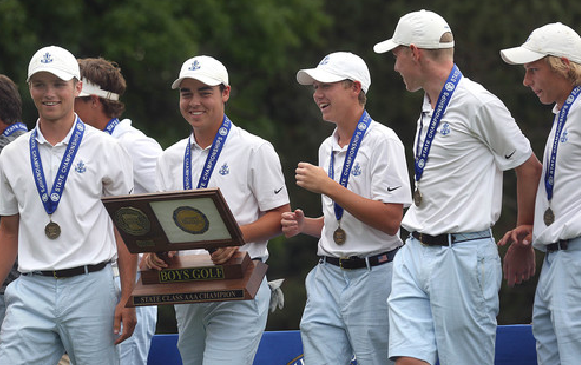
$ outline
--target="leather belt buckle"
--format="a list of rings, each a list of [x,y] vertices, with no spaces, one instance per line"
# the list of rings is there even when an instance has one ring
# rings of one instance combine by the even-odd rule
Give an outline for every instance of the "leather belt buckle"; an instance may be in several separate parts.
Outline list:
[[[428,244],[424,243],[423,238],[424,240],[424,235],[423,233],[419,233],[418,241],[419,241],[421,245],[425,246],[429,246]]]
[[[341,258],[340,256],[339,261],[339,265],[338,265],[341,269],[345,270],[348,269],[343,266],[344,261],[348,260],[349,259]]]

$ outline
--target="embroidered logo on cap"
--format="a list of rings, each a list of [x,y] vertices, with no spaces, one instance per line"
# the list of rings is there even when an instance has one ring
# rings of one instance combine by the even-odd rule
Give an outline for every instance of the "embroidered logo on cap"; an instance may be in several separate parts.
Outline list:
[[[324,59],[319,62],[319,66],[325,65],[329,62],[330,58],[330,57],[328,54]]]
[[[49,54],[48,52],[44,54],[41,60],[41,63],[49,63],[53,61],[53,59],[51,57],[50,52]]]
[[[191,63],[193,64],[187,69],[190,71],[194,71],[201,68],[199,60],[195,60]]]

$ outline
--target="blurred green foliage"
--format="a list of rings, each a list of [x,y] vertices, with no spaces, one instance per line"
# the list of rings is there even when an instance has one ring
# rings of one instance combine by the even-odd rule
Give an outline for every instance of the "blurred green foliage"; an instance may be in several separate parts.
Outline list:
[[[375,55],[371,49],[376,42],[390,38],[400,15],[427,7],[443,16],[451,25],[456,41],[456,62],[466,76],[482,84],[504,101],[531,142],[537,156],[542,156],[545,141],[552,122],[551,108],[540,104],[534,94],[522,86],[523,68],[505,65],[499,56],[499,49],[520,45],[533,29],[550,22],[560,21],[574,28],[581,23],[581,3],[569,0],[490,0],[482,2],[453,1],[381,0],[338,1],[324,0],[206,0],[190,1],[118,0],[61,0],[57,2],[41,0],[0,0],[0,72],[9,76],[17,83],[23,96],[25,122],[32,128],[37,117],[35,108],[28,96],[26,81],[28,63],[35,50],[48,45],[59,45],[68,49],[79,58],[100,56],[115,61],[121,66],[128,83],[128,90],[122,99],[128,107],[124,116],[135,120],[135,125],[167,147],[188,134],[188,126],[178,111],[178,93],[170,87],[184,60],[199,54],[211,55],[222,61],[228,69],[233,90],[227,109],[229,117],[238,125],[271,141],[279,153],[294,208],[302,208],[310,216],[321,215],[319,196],[297,188],[294,182],[294,168],[300,160],[316,163],[318,145],[332,130],[332,125],[323,122],[311,98],[312,90],[297,84],[295,76],[299,68],[313,67],[328,53],[342,50],[357,53],[366,60],[372,75],[372,86],[368,95],[367,109],[374,118],[395,130],[406,146],[408,164],[412,172],[411,148],[415,132],[415,122],[420,109],[422,93],[407,93],[399,76],[393,70],[393,57],[389,54]],[[304,277],[316,262],[316,239],[304,236],[287,239],[280,237],[270,241],[269,278],[285,277],[286,308],[269,315],[268,329],[297,329],[305,300]],[[502,287],[499,323],[529,323],[536,279],[513,289]],[[515,172],[507,172],[505,176],[505,187],[502,216],[493,230],[497,239],[515,224],[516,212]],[[160,307],[159,333],[176,331],[171,307]],[[537,268],[541,267],[542,254],[539,254]]]

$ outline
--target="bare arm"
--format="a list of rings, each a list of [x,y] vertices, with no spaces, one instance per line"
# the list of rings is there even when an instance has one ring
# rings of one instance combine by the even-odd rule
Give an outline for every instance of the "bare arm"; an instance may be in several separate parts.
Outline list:
[[[117,229],[115,229],[115,235],[118,257],[118,265],[120,273],[121,289],[121,298],[119,303],[115,309],[115,323],[114,328],[115,334],[120,334],[115,343],[119,344],[132,335],[136,324],[135,308],[124,308],[134,287],[137,267],[137,255],[130,253],[123,241]],[[120,333],[121,322],[123,325],[123,333]]]
[[[3,216],[0,221],[0,282],[4,281],[14,264],[16,260],[18,248],[18,237],[19,215],[18,214],[10,216]]]
[[[515,169],[517,177],[517,203],[518,207],[517,220],[517,226],[524,225],[532,225],[534,222],[534,212],[536,193],[542,172],[542,165],[533,152],[529,158],[529,159]]]
[[[304,233],[314,237],[320,238],[324,223],[324,217],[314,218],[307,218],[302,210],[298,209],[292,212],[286,212],[282,214],[281,225],[282,223],[282,231],[288,239],[300,233]]]
[[[394,236],[398,232],[403,215],[403,204],[387,204],[377,200],[365,198],[349,190],[327,176],[325,172],[322,168],[306,163],[300,163],[297,168],[295,177],[298,185],[310,191],[327,195],[330,198],[359,220],[368,225],[376,229]]]

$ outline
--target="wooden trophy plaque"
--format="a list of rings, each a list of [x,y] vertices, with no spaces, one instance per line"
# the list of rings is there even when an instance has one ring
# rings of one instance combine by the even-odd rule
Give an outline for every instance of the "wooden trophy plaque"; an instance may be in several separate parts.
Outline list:
[[[165,252],[198,249],[210,250],[221,247],[244,245],[244,240],[238,225],[218,188],[205,188],[187,191],[143,194],[135,194],[102,198],[103,203],[131,253],[156,252],[163,257]],[[142,270],[141,275],[127,304],[128,307],[151,305],[196,303],[251,299],[256,295],[262,280],[266,276],[267,265],[261,262],[254,262],[244,250],[235,253],[231,259],[222,265],[214,265],[208,254],[182,256],[178,254],[171,258],[164,258],[169,266],[161,271],[153,270]]]

